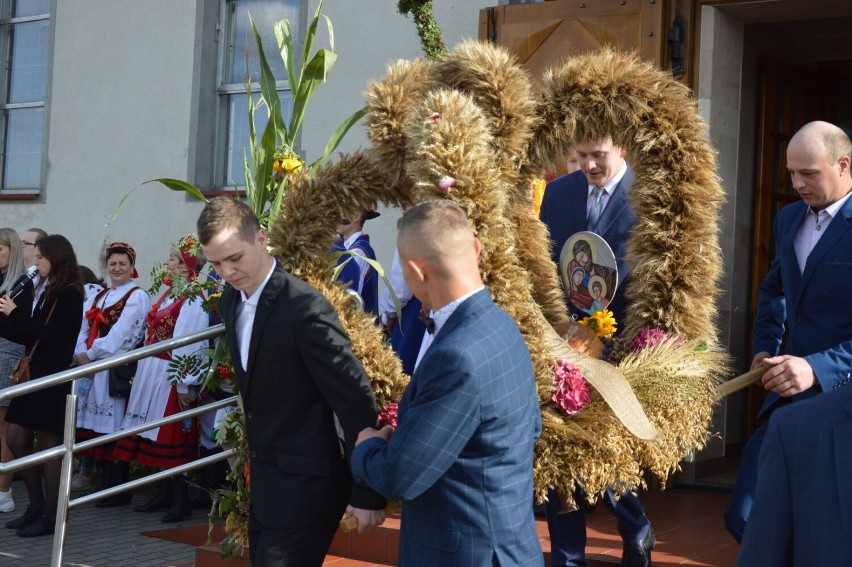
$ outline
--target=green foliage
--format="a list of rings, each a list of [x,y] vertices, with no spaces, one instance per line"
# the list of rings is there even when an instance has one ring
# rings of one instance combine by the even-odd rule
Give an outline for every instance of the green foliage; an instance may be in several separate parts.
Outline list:
[[[443,41],[440,28],[433,16],[431,0],[398,0],[398,10],[400,14],[407,15],[412,15],[421,40],[421,44],[428,59],[434,60],[439,58],[447,53],[447,49]]]

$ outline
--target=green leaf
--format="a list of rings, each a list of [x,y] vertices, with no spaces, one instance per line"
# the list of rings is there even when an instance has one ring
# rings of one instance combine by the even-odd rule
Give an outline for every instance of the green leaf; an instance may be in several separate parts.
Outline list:
[[[352,259],[351,257],[339,264],[335,266],[332,275],[332,281],[338,281],[339,276],[343,269]],[[331,254],[331,259],[335,264],[339,259],[339,258],[345,255],[352,255],[352,252],[348,251],[338,251]]]
[[[164,185],[173,191],[184,192],[206,204],[208,200],[198,188],[187,182],[182,180],[170,178],[157,178],[159,179],[150,180],[142,184],[144,185],[149,183],[158,182]]]
[[[296,89],[298,85],[296,80],[295,71],[295,62],[293,40],[288,20],[282,19],[274,24],[274,33],[278,44],[281,57],[288,75],[288,79],[291,89]]]
[[[301,65],[302,77],[307,64],[308,58],[313,48],[313,44],[316,36],[316,32],[322,8],[323,1],[320,0],[313,18],[309,26],[308,27],[304,42]],[[296,88],[294,85],[292,88]]]
[[[272,179],[276,137],[276,129],[273,121],[269,120],[262,136],[260,144],[256,147],[256,152],[254,158],[256,192],[254,202],[255,212],[260,218],[266,207],[266,203],[274,200]]]
[[[312,171],[323,164],[339,145],[343,138],[353,126],[365,116],[367,108],[363,107],[347,118],[337,129],[328,140],[322,155],[306,169]]]
[[[320,49],[314,56],[303,71],[298,91],[294,97],[294,104],[290,124],[290,132],[297,132],[300,128],[307,104],[316,88],[325,81],[336,60],[336,55],[332,52],[325,49]]]
[[[270,122],[274,123],[276,131],[283,143],[288,142],[288,138],[287,129],[281,111],[281,105],[277,90],[276,81],[269,65],[263,48],[262,39],[254,21],[250,19],[254,33],[257,45],[260,68],[260,80],[261,94],[268,111],[268,118]],[[275,140],[272,145],[275,146]]]

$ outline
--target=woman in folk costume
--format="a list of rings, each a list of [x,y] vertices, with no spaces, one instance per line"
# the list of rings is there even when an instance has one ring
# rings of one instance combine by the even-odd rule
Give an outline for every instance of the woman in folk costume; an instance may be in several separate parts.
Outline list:
[[[191,234],[182,238],[171,252],[166,267],[168,273],[162,281],[170,286],[159,298],[148,314],[147,345],[192,333],[209,327],[209,317],[203,307],[204,297],[198,288],[186,284],[195,281],[206,260],[199,248],[197,235]],[[189,345],[140,360],[122,428],[128,428],[173,415],[196,404],[198,399],[197,386],[203,378],[203,371],[198,368],[195,373],[181,373],[174,385],[169,377],[169,363],[176,358],[191,355],[198,350],[199,345]],[[198,456],[198,433],[196,419],[172,423],[120,440],[115,452],[116,457],[128,462],[132,460],[164,470],[190,462]],[[133,509],[140,512],[149,512],[170,507],[161,520],[165,523],[177,522],[190,514],[191,509],[185,476],[179,475],[160,484],[158,492],[146,503]]]
[[[145,329],[145,318],[151,306],[150,298],[145,290],[135,285],[133,279],[139,277],[135,267],[136,253],[132,246],[123,242],[113,242],[104,248],[105,266],[111,281],[111,287],[102,290],[84,303],[84,320],[78,336],[75,358],[79,366],[132,350],[143,341]],[[100,371],[91,378],[78,379],[75,389],[78,397],[76,431],[78,441],[89,439],[120,430],[125,412],[126,398],[109,395],[109,371]],[[102,489],[128,481],[129,469],[127,462],[115,462],[113,455],[115,444],[111,443],[78,453],[83,457],[81,471],[72,481],[72,489],[87,483],[86,472],[91,469],[91,457],[100,462],[102,473]],[[99,501],[96,507],[110,507],[130,502],[131,493],[124,493]]]

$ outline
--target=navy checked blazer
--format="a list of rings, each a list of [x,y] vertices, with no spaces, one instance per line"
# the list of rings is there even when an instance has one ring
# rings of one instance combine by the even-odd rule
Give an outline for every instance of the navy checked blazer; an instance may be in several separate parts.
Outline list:
[[[543,558],[533,518],[533,446],[541,431],[541,419],[529,353],[514,320],[494,304],[486,288],[464,301],[444,324],[418,366],[399,404],[398,427],[388,443],[375,437],[357,446],[351,460],[353,476],[387,497],[404,500],[398,562],[401,566],[443,566],[543,565]]]

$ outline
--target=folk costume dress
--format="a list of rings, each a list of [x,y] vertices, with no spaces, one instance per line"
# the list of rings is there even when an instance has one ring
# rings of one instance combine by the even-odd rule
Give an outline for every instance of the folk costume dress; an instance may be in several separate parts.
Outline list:
[[[178,393],[187,394],[190,387],[200,383],[204,373],[186,375],[181,384],[173,385],[168,378],[170,361],[175,357],[191,355],[199,349],[199,345],[193,344],[140,360],[122,428],[125,429],[173,415],[181,411],[178,401]],[[172,468],[191,461],[198,456],[198,437],[197,420],[193,418],[186,428],[185,420],[152,429],[119,441],[115,451],[116,458],[127,461],[132,460],[162,469]],[[145,344],[149,345],[202,330],[209,326],[209,317],[203,308],[203,298],[199,295],[193,298],[182,296],[175,299],[169,297],[170,287],[153,306],[148,316],[148,330]]]
[[[102,290],[84,304],[84,319],[78,336],[76,353],[85,351],[90,360],[102,360],[136,348],[144,338],[146,316],[152,305],[146,291],[139,287],[132,280],[119,286]],[[85,379],[78,380],[75,389],[78,396],[77,413],[77,440],[83,440],[118,431],[124,418],[126,402],[125,398],[109,396],[109,371],[101,371],[94,375],[89,385]],[[109,457],[113,445],[109,444],[79,454],[90,454],[98,458]]]

